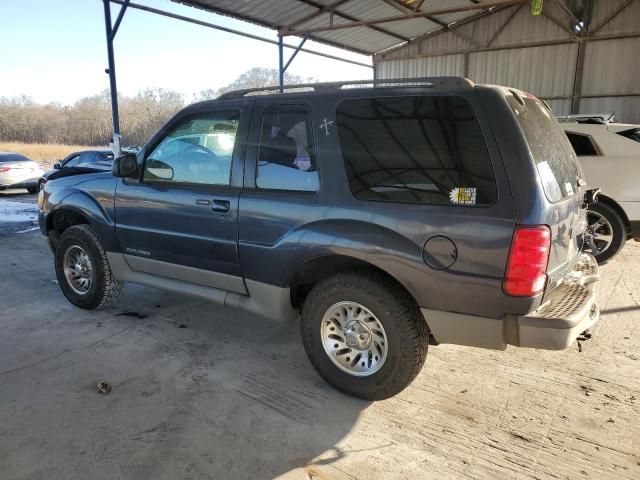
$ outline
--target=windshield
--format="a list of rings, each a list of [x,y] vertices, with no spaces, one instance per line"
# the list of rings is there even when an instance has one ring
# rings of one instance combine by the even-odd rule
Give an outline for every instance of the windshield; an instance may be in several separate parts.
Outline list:
[[[634,128],[635,129],[625,130],[626,131],[616,132],[620,135],[637,142],[640,143],[640,129]]]
[[[575,153],[566,135],[551,113],[541,101],[531,97],[523,98],[525,108],[514,108],[516,116],[523,132],[536,165],[538,173],[548,200],[554,203],[577,194],[580,173]]]

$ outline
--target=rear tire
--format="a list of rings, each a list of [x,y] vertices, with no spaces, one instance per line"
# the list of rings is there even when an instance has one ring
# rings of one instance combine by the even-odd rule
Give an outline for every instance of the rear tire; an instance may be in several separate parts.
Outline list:
[[[76,225],[65,230],[57,243],[55,253],[55,267],[58,283],[65,297],[74,305],[81,308],[91,310],[103,308],[116,300],[124,284],[113,277],[104,248],[95,231],[90,225]]]
[[[626,231],[624,221],[615,209],[606,203],[602,202],[597,202],[589,207],[587,212],[588,226],[585,241],[585,250],[591,253],[600,265],[611,259],[620,252],[624,245],[626,240]]]
[[[421,370],[427,355],[429,329],[416,303],[408,293],[392,280],[377,272],[365,271],[355,271],[335,274],[315,285],[304,302],[301,318],[301,335],[306,352],[313,366],[324,380],[341,392],[368,400],[382,400],[395,395],[408,386]],[[354,337],[354,329],[349,324],[366,325],[355,334],[363,333]],[[359,338],[364,338],[364,344],[355,344]],[[346,313],[352,307],[352,313]],[[341,311],[345,314],[333,314]]]

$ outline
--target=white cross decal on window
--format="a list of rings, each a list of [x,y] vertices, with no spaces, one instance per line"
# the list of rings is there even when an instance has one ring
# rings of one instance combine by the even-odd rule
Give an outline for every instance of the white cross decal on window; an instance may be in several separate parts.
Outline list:
[[[327,136],[331,133],[329,133],[329,128],[328,127],[334,124],[334,121],[327,121],[327,118],[324,118],[322,123],[320,124],[319,128],[322,129],[323,129],[324,127],[326,136]]]

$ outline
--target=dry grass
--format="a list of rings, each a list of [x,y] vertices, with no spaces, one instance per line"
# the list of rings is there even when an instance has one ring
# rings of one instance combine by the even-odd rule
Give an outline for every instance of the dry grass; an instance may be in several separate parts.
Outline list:
[[[100,148],[96,147],[77,145],[51,144],[34,144],[15,142],[0,142],[0,151],[6,151],[20,153],[37,162],[47,169],[52,168],[53,164],[62,159],[72,152],[82,150]]]

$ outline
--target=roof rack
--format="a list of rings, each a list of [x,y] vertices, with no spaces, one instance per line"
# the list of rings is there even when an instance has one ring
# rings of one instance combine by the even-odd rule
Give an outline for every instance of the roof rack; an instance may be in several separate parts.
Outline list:
[[[346,81],[315,83],[284,85],[282,93],[319,92],[333,92],[349,88],[382,88],[405,87],[448,88],[453,88],[464,89],[473,88],[475,84],[470,80],[464,77],[446,76],[440,77],[427,77],[405,78]],[[270,86],[237,90],[225,93],[219,96],[218,99],[223,99],[236,98],[254,95],[280,94],[280,86]]]

